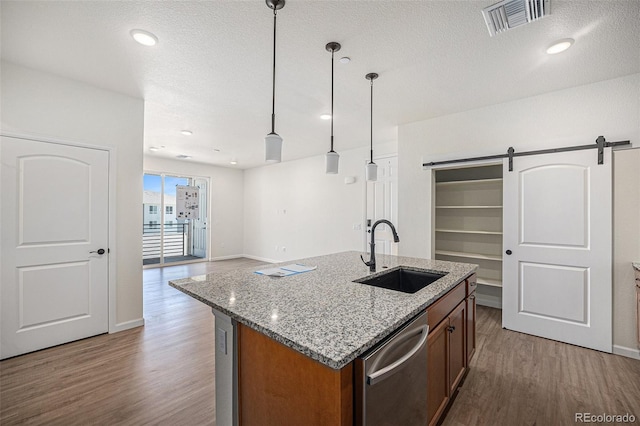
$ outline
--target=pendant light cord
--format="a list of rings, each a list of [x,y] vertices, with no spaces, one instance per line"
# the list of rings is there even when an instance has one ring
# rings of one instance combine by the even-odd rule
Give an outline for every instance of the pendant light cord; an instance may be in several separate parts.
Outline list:
[[[334,130],[333,126],[334,118],[334,53],[335,49],[332,48],[331,53],[332,53],[331,74],[331,138],[330,143],[331,147],[330,152],[334,152]]]
[[[272,89],[272,126],[271,133],[275,133],[275,92],[276,70],[276,24],[277,16],[276,9],[275,6],[273,10],[274,14],[274,20],[273,43],[273,66]]]
[[[371,96],[370,117],[370,125],[371,127],[370,132],[371,136],[370,149],[370,163],[373,163],[373,79],[370,80],[371,88]]]

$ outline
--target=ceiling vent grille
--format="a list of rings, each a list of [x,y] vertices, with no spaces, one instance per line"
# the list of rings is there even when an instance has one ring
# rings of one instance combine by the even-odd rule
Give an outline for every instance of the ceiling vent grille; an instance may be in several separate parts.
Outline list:
[[[482,11],[484,18],[491,36],[534,21],[550,14],[550,0],[505,0],[486,8]]]

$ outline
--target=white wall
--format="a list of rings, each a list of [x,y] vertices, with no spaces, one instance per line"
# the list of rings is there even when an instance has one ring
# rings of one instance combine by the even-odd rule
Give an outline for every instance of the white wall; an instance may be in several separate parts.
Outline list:
[[[369,153],[368,147],[340,152],[340,173],[336,175],[326,175],[323,155],[245,170],[244,203],[245,208],[244,225],[244,248],[246,256],[267,261],[282,261],[348,250],[362,250],[364,238],[365,175],[364,170]],[[376,157],[396,153],[396,142],[374,145]],[[345,176],[356,176],[356,183],[347,185],[344,181]],[[354,230],[353,225],[361,224],[361,230]]]
[[[599,134],[605,136],[608,141],[631,140],[636,146],[640,144],[640,73],[625,77],[572,88],[506,103],[400,126],[398,130],[399,175],[399,222],[412,233],[403,232],[403,243],[399,247],[401,255],[431,257],[432,240],[430,199],[432,190],[431,173],[421,168],[423,162],[505,153],[509,145],[520,151],[594,143]],[[635,321],[619,304],[614,307],[627,314],[618,315],[614,310],[614,344],[627,347],[631,343],[625,337],[628,333],[622,324]],[[619,247],[626,242],[632,245],[640,239],[637,226],[624,230],[625,226],[616,221],[614,228],[615,246]],[[614,299],[621,303],[620,291],[630,285],[621,275],[614,275]],[[627,181],[636,189],[640,184],[634,174],[621,172],[616,175],[616,182]],[[623,303],[633,303],[630,299]]]
[[[244,174],[242,170],[220,167],[188,161],[172,160],[146,155],[144,155],[144,170],[148,172],[162,172],[180,176],[208,177],[210,182],[209,198],[210,214],[209,222],[210,232],[209,259],[216,260],[243,256],[243,235],[244,201],[243,197],[244,187]]]
[[[112,247],[111,259],[116,260],[116,299],[115,320],[110,317],[110,331],[142,324],[142,242],[140,236],[142,184],[142,160],[144,103],[142,99],[137,99],[22,67],[3,61],[1,65],[1,118],[2,132],[39,138],[59,140],[90,145],[115,148],[116,176],[116,247]]]

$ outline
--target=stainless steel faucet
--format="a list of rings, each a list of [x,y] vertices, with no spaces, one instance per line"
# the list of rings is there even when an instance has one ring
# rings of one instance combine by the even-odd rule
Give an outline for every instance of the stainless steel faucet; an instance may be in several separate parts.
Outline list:
[[[370,259],[368,262],[364,260],[363,255],[360,256],[365,265],[369,266],[370,272],[376,272],[375,247],[375,229],[379,224],[384,223],[390,226],[393,234],[394,242],[399,242],[399,238],[395,228],[393,224],[389,221],[385,219],[382,219],[375,222],[371,228],[370,233],[371,233],[370,252]]]

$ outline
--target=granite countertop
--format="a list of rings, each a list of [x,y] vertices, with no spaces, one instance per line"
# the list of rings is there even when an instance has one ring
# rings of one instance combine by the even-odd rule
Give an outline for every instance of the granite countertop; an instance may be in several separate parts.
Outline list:
[[[378,272],[372,274],[360,258],[360,253],[353,251],[286,262],[277,265],[297,263],[309,266],[318,266],[316,270],[286,277],[277,278],[256,274],[261,267],[254,267],[221,274],[211,274],[169,281],[169,285],[197,299],[243,324],[334,369],[340,369],[368,350],[436,300],[477,269],[478,265],[376,254]],[[448,273],[444,277],[413,294],[404,293],[352,282],[363,277],[382,273],[399,265]]]
[[[640,271],[640,262],[632,262],[632,264],[635,270]]]

